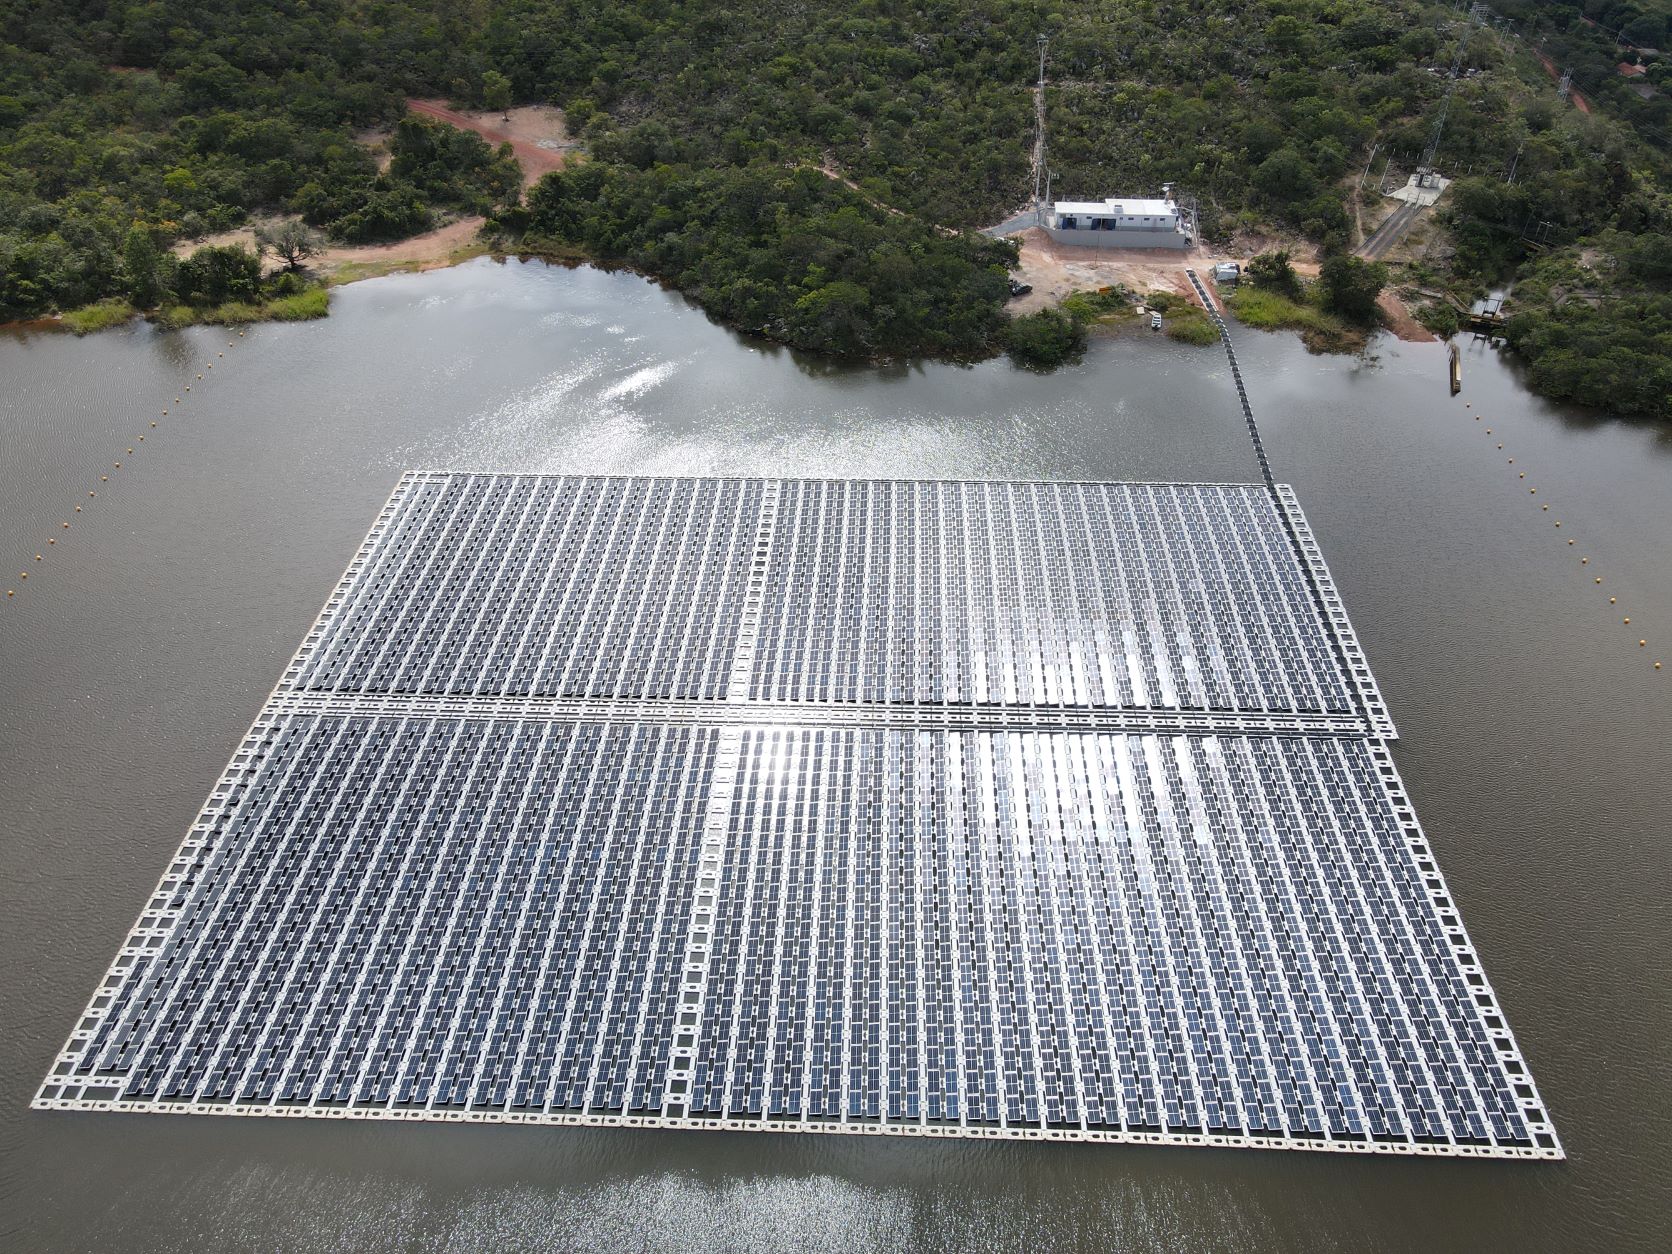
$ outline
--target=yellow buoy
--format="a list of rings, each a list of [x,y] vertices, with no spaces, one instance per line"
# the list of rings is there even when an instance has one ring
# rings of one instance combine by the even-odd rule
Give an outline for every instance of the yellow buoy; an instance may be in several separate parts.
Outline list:
[[[1627,617],[1622,620],[1625,625],[1630,625],[1631,619]]]
[[[1617,603],[1617,597],[1609,597],[1610,603],[1612,605]]]
[[[219,358],[224,358],[224,351],[218,351],[217,356]]]
[[[1640,639],[1639,643],[1640,647],[1646,647],[1646,640]]]
[[[22,572],[19,576],[20,579],[25,580],[29,577],[26,572]]]
[[[1499,443],[1497,446],[1498,449],[1501,450],[1503,449],[1503,444]]]
[[[1581,557],[1582,564],[1588,564],[1588,557]]]
[[[67,521],[61,524],[63,529],[68,529],[70,525]]]
[[[1571,539],[1567,542],[1569,546],[1573,546],[1575,543],[1575,541]]]
[[[43,560],[43,556],[40,554],[35,555],[35,560],[38,562]]]
[[[1659,660],[1654,663],[1654,669],[1658,670],[1662,669],[1662,664]]]
[[[1525,472],[1518,472],[1518,478],[1523,479],[1525,478]]]
[[[1595,577],[1595,584],[1601,584],[1603,581],[1601,577]]]
[[[56,538],[49,538],[48,545],[56,545]]]
[[[103,482],[108,482],[108,475],[101,475],[100,479],[102,483]]]
[[[190,386],[186,385],[184,389],[184,391],[190,391]],[[176,399],[179,400],[179,398]]]
[[[6,595],[10,597],[14,596],[14,590],[8,589]]]
[[[78,505],[75,508],[75,512],[82,512],[82,507]]]
[[[1514,458],[1508,458],[1508,464],[1514,465]]]
[[[120,462],[113,463],[113,468],[120,468],[121,464]]]
[[[1530,494],[1536,494],[1536,488],[1530,488],[1529,490]]]
[[[196,377],[200,382],[203,378],[203,375],[200,372]],[[189,384],[187,389],[189,391]]]
[[[138,437],[138,440],[142,443],[145,438],[142,434],[142,436]]]
[[[1541,510],[1548,511],[1549,507],[1547,503],[1541,506]]]
[[[95,498],[97,493],[93,491],[89,491],[89,498]]]

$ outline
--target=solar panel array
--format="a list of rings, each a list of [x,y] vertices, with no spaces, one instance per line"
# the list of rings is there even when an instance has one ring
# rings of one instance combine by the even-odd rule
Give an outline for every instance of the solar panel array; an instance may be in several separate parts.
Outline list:
[[[1243,485],[1028,484],[420,475],[404,479],[220,782],[36,1098],[46,1108],[908,1133],[1551,1157],[1561,1148],[1392,767],[1387,717],[1293,497]]]

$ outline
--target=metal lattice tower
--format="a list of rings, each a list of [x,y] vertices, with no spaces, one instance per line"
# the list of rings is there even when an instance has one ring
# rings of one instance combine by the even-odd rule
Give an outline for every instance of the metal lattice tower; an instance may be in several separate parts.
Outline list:
[[[1572,72],[1571,68],[1565,68],[1558,85],[1558,97],[1564,101],[1569,99],[1571,94],[1571,88]]]
[[[1431,174],[1445,126],[1450,106],[1460,74],[1462,61],[1475,28],[1484,22],[1490,11],[1484,4],[1475,3],[1470,9],[1468,22],[1457,45],[1450,70],[1446,92],[1442,102],[1440,111],[1418,167],[1417,177],[1419,186],[1425,177]]]

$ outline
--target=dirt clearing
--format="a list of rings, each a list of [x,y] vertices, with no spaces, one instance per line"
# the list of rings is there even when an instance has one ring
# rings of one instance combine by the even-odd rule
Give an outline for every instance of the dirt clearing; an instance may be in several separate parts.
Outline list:
[[[474,132],[494,146],[509,142],[523,170],[525,186],[533,184],[545,173],[562,168],[579,146],[568,134],[561,110],[549,106],[525,106],[513,109],[506,115],[489,111],[459,111],[448,108],[445,101],[410,98],[407,102],[410,111]]]

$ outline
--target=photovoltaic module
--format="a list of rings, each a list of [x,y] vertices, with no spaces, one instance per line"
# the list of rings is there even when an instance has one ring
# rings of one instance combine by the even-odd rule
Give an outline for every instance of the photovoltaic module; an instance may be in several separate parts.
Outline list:
[[[403,479],[219,783],[38,1094],[38,1108],[1009,1137],[1550,1158],[1561,1148],[1397,776],[1388,745],[1395,732],[1299,507],[1284,486],[574,477],[413,473]]]

